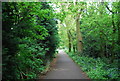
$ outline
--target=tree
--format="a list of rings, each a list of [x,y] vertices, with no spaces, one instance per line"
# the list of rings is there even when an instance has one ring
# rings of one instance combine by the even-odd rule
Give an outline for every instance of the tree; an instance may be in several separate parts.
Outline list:
[[[2,24],[3,28],[2,34],[3,32],[3,49],[2,47],[3,53],[3,75],[3,79],[7,80],[10,79],[30,79],[37,78],[39,73],[40,73],[46,68],[47,62],[45,61],[49,61],[54,57],[58,44],[58,40],[57,33],[58,33],[57,29],[56,22],[54,19],[55,14],[53,14],[53,11],[49,4],[44,2],[37,2],[39,3],[31,2],[33,3],[27,2],[6,2],[8,3],[3,3],[2,8],[3,12],[2,17],[3,15],[3,20]]]

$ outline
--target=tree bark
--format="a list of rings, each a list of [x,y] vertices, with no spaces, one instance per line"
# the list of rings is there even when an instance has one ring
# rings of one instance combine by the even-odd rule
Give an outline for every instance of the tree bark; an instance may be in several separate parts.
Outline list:
[[[118,14],[118,18],[117,16],[118,20],[117,22],[118,32],[118,43],[120,46],[120,18],[119,20],[120,16],[120,2],[118,2],[118,9],[117,7]]]
[[[82,51],[82,38],[80,30],[80,21],[79,20],[80,16],[80,12],[77,16],[76,21],[76,33],[77,45],[77,49],[78,53],[81,53]]]
[[[71,42],[71,37],[68,29],[67,32],[69,43],[69,52],[71,52],[72,44],[71,45],[72,40]]]

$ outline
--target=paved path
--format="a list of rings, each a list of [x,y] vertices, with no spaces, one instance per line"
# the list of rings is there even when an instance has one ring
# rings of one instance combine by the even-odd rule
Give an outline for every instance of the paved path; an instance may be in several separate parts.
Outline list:
[[[57,61],[55,67],[49,72],[47,74],[44,78],[45,79],[88,79],[88,78],[84,72],[82,72],[79,66],[73,62],[73,60],[62,50],[59,51],[59,52]]]

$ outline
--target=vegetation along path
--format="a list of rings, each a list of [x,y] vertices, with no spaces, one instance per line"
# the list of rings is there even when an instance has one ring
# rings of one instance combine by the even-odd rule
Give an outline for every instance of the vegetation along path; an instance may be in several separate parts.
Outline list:
[[[83,71],[82,73],[82,71],[78,65],[74,63],[72,59],[70,58],[69,57],[63,50],[60,50],[59,52],[57,61],[55,67],[49,72],[47,74],[44,79],[89,79]]]

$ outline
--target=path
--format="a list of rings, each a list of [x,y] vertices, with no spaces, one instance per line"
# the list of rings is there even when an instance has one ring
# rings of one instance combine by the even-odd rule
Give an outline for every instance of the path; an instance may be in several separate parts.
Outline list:
[[[79,66],[73,62],[73,60],[62,50],[59,51],[59,52],[57,61],[55,67],[51,70],[53,71],[48,72],[46,76],[45,75],[44,79],[88,79],[88,78],[84,72],[82,72]]]

